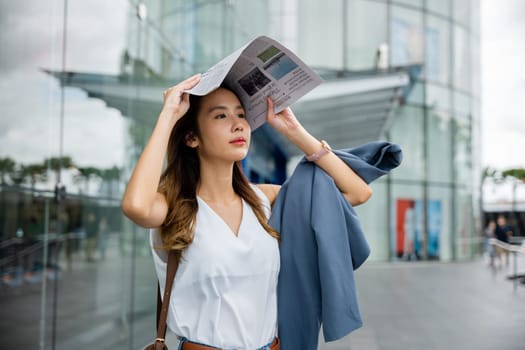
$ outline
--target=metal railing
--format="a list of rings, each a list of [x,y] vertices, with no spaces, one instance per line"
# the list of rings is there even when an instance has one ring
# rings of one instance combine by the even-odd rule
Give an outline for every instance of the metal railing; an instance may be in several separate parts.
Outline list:
[[[39,272],[44,273],[46,268],[51,268],[55,269],[59,266],[51,266],[44,256],[44,245],[46,244],[54,250],[51,252],[58,255],[63,242],[71,238],[72,234],[66,234],[62,235],[50,234],[51,237],[45,241],[41,239],[27,240],[19,238],[13,238],[0,242],[0,272],[1,284],[16,287],[23,285],[25,281],[25,273],[42,271]],[[45,274],[41,277],[44,277],[48,274]],[[47,276],[51,278],[54,276]]]
[[[507,277],[513,280],[513,284],[514,292],[516,291],[519,283],[521,279],[525,279],[525,275],[518,275],[518,262],[517,264],[518,259],[518,255],[522,255],[525,256],[525,245],[522,244],[520,245],[506,243],[495,238],[489,238],[489,244],[494,247],[498,247],[508,252],[513,255],[513,275]]]

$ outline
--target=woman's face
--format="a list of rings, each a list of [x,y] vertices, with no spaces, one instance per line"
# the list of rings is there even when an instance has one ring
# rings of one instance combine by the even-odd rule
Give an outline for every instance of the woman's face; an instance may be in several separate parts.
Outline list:
[[[251,131],[250,127],[245,117],[245,112],[237,96],[232,92],[224,88],[220,88],[202,98],[197,120],[200,135],[191,140],[189,146],[192,147],[197,147],[199,157],[212,160],[238,161],[246,157],[249,148]]]

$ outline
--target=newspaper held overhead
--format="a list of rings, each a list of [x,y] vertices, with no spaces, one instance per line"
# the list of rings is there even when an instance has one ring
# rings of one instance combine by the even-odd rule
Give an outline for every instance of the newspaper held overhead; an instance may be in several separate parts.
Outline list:
[[[274,102],[276,113],[282,111],[317,86],[322,83],[322,79],[293,53],[278,42],[265,36],[259,36],[220,61],[202,75],[199,83],[194,87],[186,92],[195,95],[205,95],[216,89],[223,84],[235,92],[245,109],[247,119],[251,127],[252,131],[265,123],[267,107],[266,99],[269,95]]]

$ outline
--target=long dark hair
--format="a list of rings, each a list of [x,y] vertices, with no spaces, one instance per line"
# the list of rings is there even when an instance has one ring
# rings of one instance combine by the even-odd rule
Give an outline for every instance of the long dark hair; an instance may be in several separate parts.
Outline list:
[[[160,178],[159,192],[163,193],[166,199],[168,207],[168,213],[161,227],[161,234],[163,245],[165,249],[175,250],[179,257],[183,250],[189,246],[193,240],[194,234],[194,227],[198,206],[196,195],[197,186],[200,179],[200,164],[197,150],[188,146],[186,142],[189,136],[200,136],[197,119],[201,104],[202,97],[190,95],[190,107],[184,116],[174,126],[169,139],[167,153],[167,166]],[[251,206],[258,220],[265,230],[273,237],[280,240],[279,233],[268,225],[261,201],[251,186],[243,171],[239,160],[233,164],[233,176],[232,183],[234,191]]]

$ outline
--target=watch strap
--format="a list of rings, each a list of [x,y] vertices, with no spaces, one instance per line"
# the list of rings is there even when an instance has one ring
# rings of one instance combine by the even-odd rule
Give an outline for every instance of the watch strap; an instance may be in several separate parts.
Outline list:
[[[325,155],[331,152],[331,148],[325,140],[321,140],[321,148],[316,152],[312,154],[308,155],[305,156],[306,160],[311,161],[309,162],[314,162],[318,160]]]

